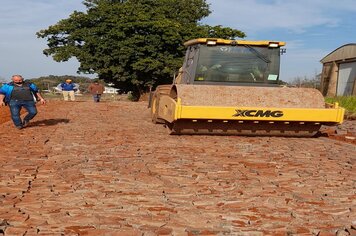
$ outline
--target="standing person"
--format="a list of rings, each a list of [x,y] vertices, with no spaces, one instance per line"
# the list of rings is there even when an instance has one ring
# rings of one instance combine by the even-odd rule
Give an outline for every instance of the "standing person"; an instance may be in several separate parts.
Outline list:
[[[21,129],[27,126],[30,120],[36,116],[37,112],[34,98],[38,98],[41,104],[45,104],[45,100],[41,95],[36,85],[28,81],[25,81],[21,75],[12,75],[12,82],[3,85],[0,89],[0,98],[1,106],[4,106],[6,101],[10,108],[11,116],[12,120],[17,129]],[[27,110],[28,114],[24,117],[23,121],[21,120],[20,113],[23,106]],[[5,102],[3,101],[5,97]]]
[[[66,79],[66,81],[61,83],[60,86],[63,95],[64,101],[68,101],[69,99],[67,98],[70,98],[71,101],[75,101],[75,92],[77,89],[75,82],[74,84],[71,79]]]
[[[93,95],[94,102],[100,102],[101,95],[102,95],[105,89],[103,85],[98,82],[98,80],[95,80],[94,82],[90,84],[88,88],[89,92]]]

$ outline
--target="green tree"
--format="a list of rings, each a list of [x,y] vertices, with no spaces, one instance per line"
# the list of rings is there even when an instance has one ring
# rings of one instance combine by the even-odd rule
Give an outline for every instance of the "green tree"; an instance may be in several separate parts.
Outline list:
[[[47,39],[48,48],[43,51],[45,55],[52,56],[55,61],[66,61],[75,56],[81,64],[77,72],[86,73],[97,73],[100,79],[110,82],[123,89],[131,90],[138,95],[148,87],[171,82],[173,73],[181,66],[185,50],[182,42],[193,38],[202,37],[215,37],[228,38],[245,37],[244,33],[238,30],[216,26],[203,25],[198,22],[210,14],[209,6],[205,0],[84,0],[83,4],[87,7],[87,12],[73,12],[69,18],[62,20],[46,29],[37,32],[37,37]]]

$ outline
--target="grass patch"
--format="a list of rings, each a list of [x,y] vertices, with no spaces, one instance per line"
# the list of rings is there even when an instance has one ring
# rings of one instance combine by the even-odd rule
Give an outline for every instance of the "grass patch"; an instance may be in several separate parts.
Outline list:
[[[356,96],[341,96],[337,97],[329,97],[325,98],[325,102],[330,103],[338,102],[340,106],[346,109],[345,116],[351,118],[351,119],[356,118]]]
[[[325,100],[327,103],[331,103],[338,102],[340,106],[346,109],[347,111],[356,113],[356,96],[342,96],[338,97],[332,97],[334,98],[329,97],[325,98]]]

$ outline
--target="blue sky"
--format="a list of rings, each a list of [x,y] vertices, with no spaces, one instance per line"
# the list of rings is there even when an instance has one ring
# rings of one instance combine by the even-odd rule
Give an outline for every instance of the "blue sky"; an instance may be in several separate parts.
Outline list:
[[[356,3],[352,0],[342,0],[336,1],[326,0],[207,0],[211,7],[212,13],[209,17],[205,18],[202,23],[232,27],[244,31],[247,35],[248,40],[277,40],[286,42],[287,53],[282,56],[281,79],[285,81],[291,81],[297,77],[306,77],[310,78],[321,72],[322,65],[319,61],[326,55],[342,45],[350,43],[356,43]],[[12,74],[21,74],[26,78],[32,78],[49,75],[75,75],[79,64],[75,59],[62,63],[54,62],[51,57],[47,57],[42,54],[42,50],[46,47],[46,41],[42,39],[37,39],[35,33],[41,29],[44,29],[67,17],[75,10],[81,11],[85,10],[81,0],[1,0],[0,17],[0,79],[9,79]]]
[[[38,39],[35,34],[38,31],[56,23],[60,20],[68,17],[75,10],[84,11],[85,7],[80,0],[1,0],[0,15],[0,78],[9,80],[12,74],[21,74],[27,79],[50,75],[75,75],[79,64],[75,58],[67,62],[61,63],[56,62],[50,57],[46,57],[42,52],[46,47],[46,41],[43,39]]]

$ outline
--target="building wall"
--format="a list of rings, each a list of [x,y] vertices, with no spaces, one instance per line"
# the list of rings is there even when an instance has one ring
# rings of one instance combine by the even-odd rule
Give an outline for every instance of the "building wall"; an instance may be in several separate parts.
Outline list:
[[[327,63],[323,65],[323,68],[321,78],[321,91],[324,96],[332,97],[336,96],[337,81],[338,73],[338,64],[334,62],[330,62],[332,63]]]
[[[335,50],[322,59],[323,67],[321,77],[321,91],[324,96],[349,96],[351,95],[356,96],[356,87],[355,83],[356,71],[356,44],[347,44]]]

